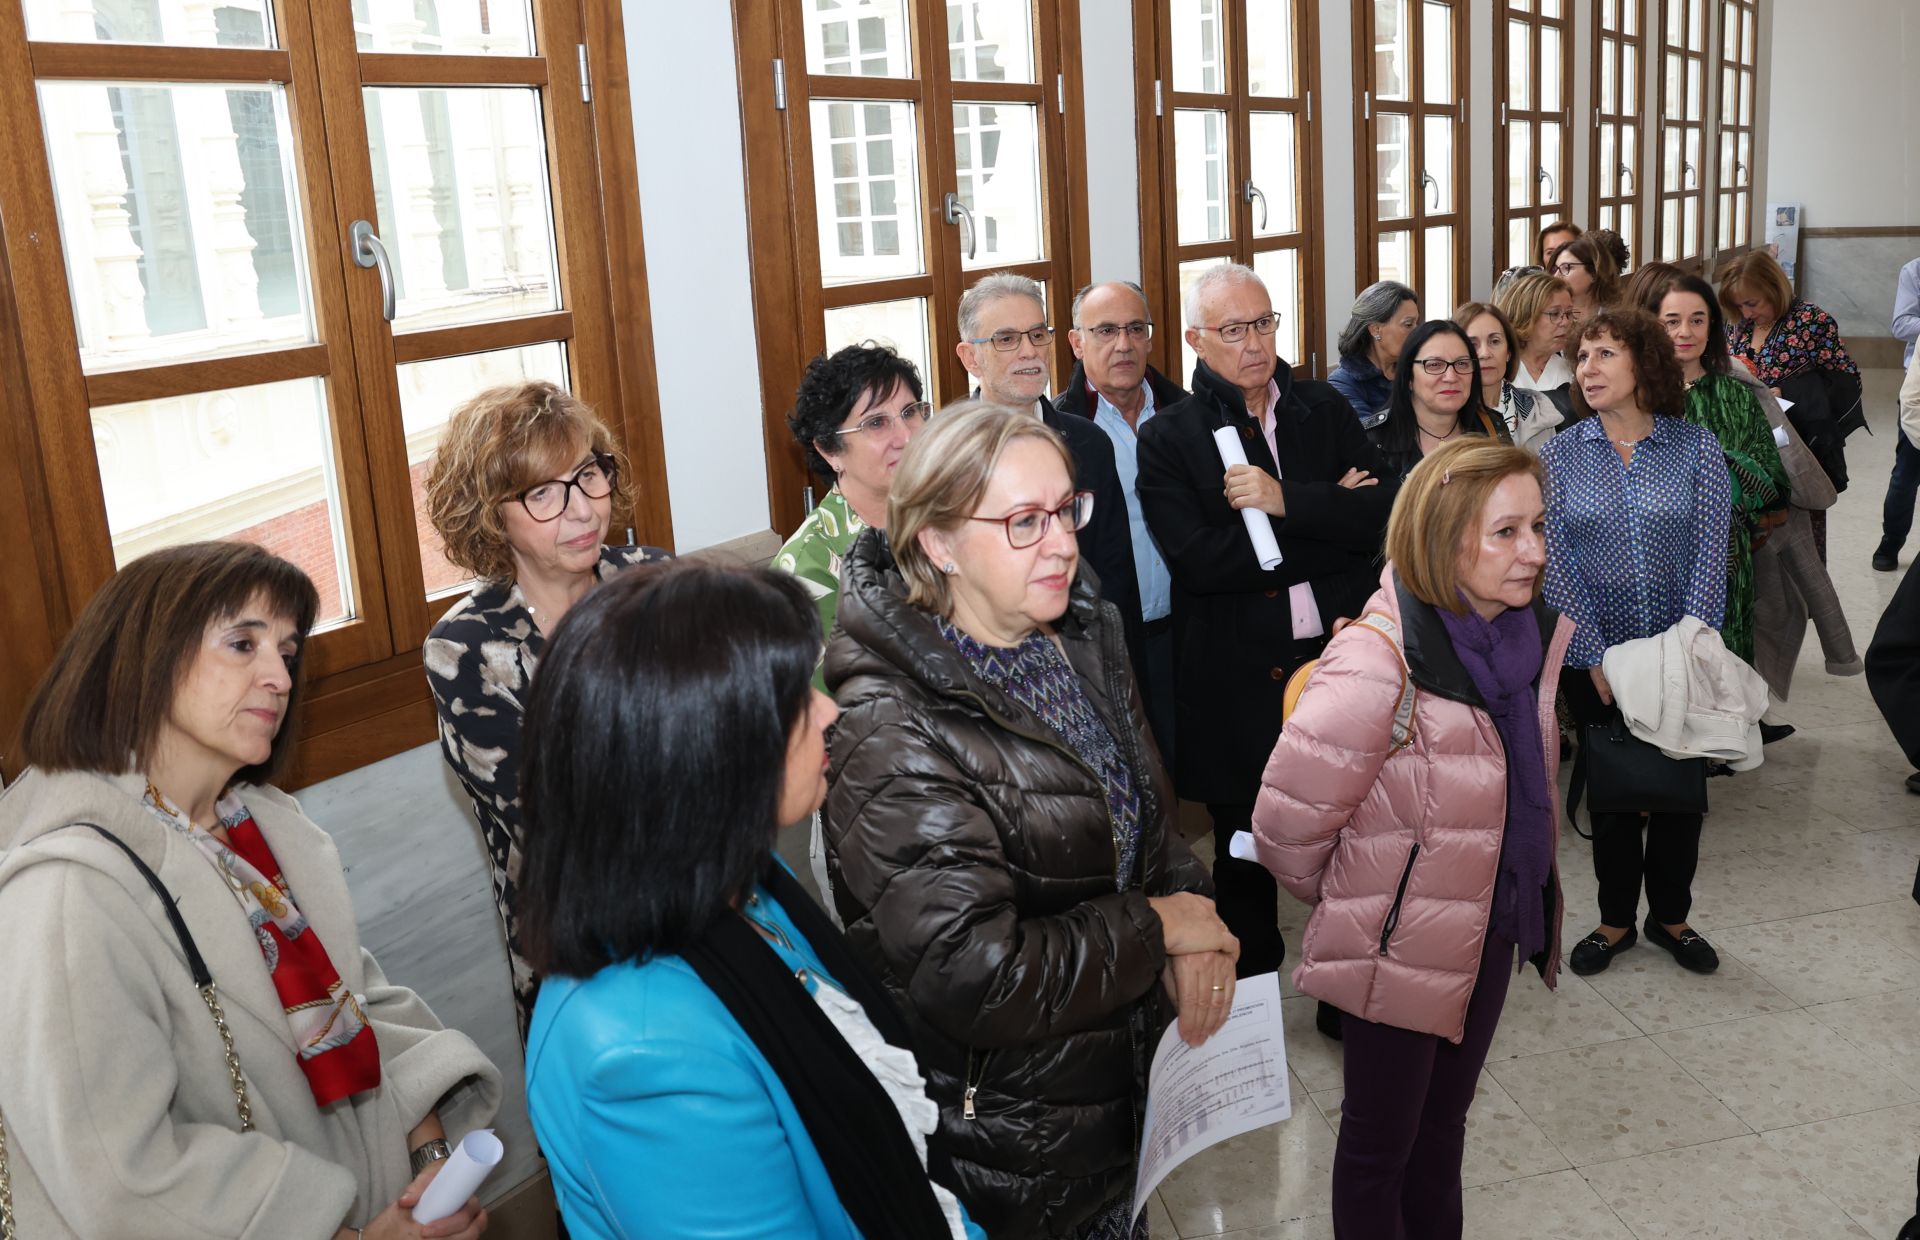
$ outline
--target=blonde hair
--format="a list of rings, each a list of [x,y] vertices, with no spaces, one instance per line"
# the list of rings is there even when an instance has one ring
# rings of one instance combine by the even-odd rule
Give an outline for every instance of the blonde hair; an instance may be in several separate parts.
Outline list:
[[[1403,482],[1392,506],[1384,548],[1399,581],[1419,600],[1442,610],[1462,615],[1467,609],[1460,596],[1459,557],[1494,490],[1508,477],[1527,474],[1545,489],[1545,468],[1533,452],[1491,439],[1478,436],[1447,442],[1426,455]]]
[[[925,530],[953,531],[971,517],[991,482],[1006,447],[1022,437],[1040,440],[1055,448],[1072,479],[1074,463],[1062,438],[1026,409],[1016,410],[986,401],[966,400],[944,407],[911,441],[897,468],[889,495],[886,538],[912,604],[945,616],[953,606],[947,576],[920,545],[919,534]]]
[[[572,465],[584,450],[609,455],[614,459],[613,517],[616,521],[633,510],[633,493],[626,459],[609,430],[592,408],[549,381],[536,381],[495,387],[480,393],[455,410],[446,427],[425,486],[428,518],[443,542],[446,559],[484,579],[510,581],[515,571],[500,512],[500,504]]]
[[[1550,301],[1558,294],[1565,293],[1571,296],[1570,286],[1562,279],[1547,273],[1534,273],[1515,280],[1494,294],[1494,304],[1508,319],[1512,328],[1516,355],[1528,344],[1534,325]]]
[[[1755,249],[1737,258],[1722,269],[1718,292],[1719,301],[1730,323],[1740,321],[1744,316],[1737,305],[1742,294],[1758,297],[1770,303],[1775,320],[1784,316],[1795,300],[1793,287],[1780,264],[1765,249]]]

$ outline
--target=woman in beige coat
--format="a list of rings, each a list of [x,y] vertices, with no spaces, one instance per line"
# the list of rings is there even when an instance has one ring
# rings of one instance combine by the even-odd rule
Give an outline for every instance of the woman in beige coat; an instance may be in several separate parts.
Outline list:
[[[317,607],[313,584],[294,566],[244,543],[200,543],[153,553],[131,563],[98,593],[58,653],[22,723],[22,753],[33,766],[0,801],[0,978],[0,1120],[18,1234],[23,1237],[298,1237],[324,1240],[478,1236],[487,1222],[476,1201],[432,1226],[413,1223],[410,1209],[447,1154],[446,1137],[489,1120],[501,1096],[500,1074],[466,1036],[442,1029],[416,994],[390,983],[361,946],[341,862],[328,836],[268,781],[291,753],[300,651]],[[213,978],[209,998],[196,988],[188,940]],[[176,926],[153,885],[157,880],[179,910]]]

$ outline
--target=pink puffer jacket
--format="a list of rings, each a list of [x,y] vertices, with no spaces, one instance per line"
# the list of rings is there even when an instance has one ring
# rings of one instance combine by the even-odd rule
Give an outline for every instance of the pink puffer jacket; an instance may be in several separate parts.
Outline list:
[[[1275,746],[1251,822],[1260,860],[1289,892],[1316,905],[1305,930],[1301,961],[1292,976],[1296,989],[1366,1019],[1460,1041],[1489,921],[1506,817],[1505,754],[1499,736],[1475,689],[1434,609],[1405,593],[1388,567],[1366,610],[1392,618],[1399,629],[1416,690],[1412,742],[1395,752],[1390,735],[1403,684],[1400,656],[1382,634],[1353,625],[1331,641]],[[1550,788],[1557,777],[1558,743],[1554,712],[1557,677],[1574,625],[1538,604],[1546,651],[1537,704]],[[1546,907],[1549,947],[1535,962],[1551,989],[1559,964],[1561,910],[1557,850]]]

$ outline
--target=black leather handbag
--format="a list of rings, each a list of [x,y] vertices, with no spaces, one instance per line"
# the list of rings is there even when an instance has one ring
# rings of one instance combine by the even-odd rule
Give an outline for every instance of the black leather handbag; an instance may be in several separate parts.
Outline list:
[[[1673,759],[1657,747],[1633,735],[1617,710],[1610,721],[1584,724],[1580,730],[1580,748],[1570,780],[1567,813],[1577,832],[1587,839],[1592,837],[1579,829],[1575,814],[1585,792],[1590,814],[1635,813],[1704,814],[1708,810],[1706,758]]]

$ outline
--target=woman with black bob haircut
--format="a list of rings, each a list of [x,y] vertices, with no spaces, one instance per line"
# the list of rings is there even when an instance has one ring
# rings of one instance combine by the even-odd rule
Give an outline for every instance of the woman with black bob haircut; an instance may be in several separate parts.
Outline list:
[[[1432,450],[1460,434],[1485,435],[1510,443],[1503,424],[1488,413],[1482,400],[1478,354],[1465,329],[1449,320],[1437,319],[1423,323],[1409,334],[1401,351],[1385,421],[1366,432],[1389,467],[1388,481],[1398,483]]]
[[[528,1034],[528,1102],[567,1226],[574,1237],[663,1236],[981,1237],[951,1194],[928,1179],[925,1149],[936,1118],[902,1020],[772,850],[777,829],[808,819],[825,796],[825,732],[838,710],[810,685],[822,641],[811,597],[789,574],[683,562],[628,572],[576,604],[556,630],[529,705],[523,929],[530,958],[545,977]]]

